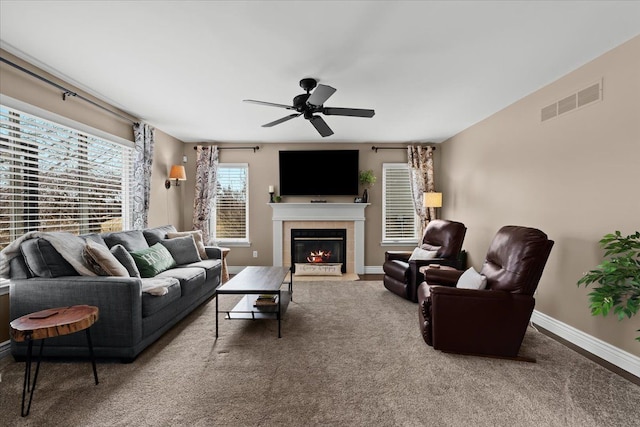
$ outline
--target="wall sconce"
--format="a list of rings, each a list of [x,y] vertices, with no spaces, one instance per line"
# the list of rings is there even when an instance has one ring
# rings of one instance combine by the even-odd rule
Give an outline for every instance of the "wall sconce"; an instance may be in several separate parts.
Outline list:
[[[186,181],[186,176],[185,167],[181,165],[172,165],[168,178],[165,182],[165,188],[168,189],[171,187],[171,181],[174,178],[175,182],[174,186],[180,186],[179,181]]]

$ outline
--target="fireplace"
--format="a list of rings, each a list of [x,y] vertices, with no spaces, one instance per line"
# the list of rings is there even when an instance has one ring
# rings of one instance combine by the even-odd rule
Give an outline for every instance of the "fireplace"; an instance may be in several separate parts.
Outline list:
[[[340,273],[346,273],[347,229],[291,229],[291,262],[292,270],[295,274],[296,264],[305,264],[303,265],[322,267],[331,265],[340,264]]]

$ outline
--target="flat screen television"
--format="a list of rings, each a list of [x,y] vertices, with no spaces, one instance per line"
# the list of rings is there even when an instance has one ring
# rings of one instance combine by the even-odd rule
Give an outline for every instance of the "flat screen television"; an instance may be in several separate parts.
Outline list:
[[[359,150],[305,150],[297,151],[279,151],[279,186],[280,194],[284,196],[320,196],[349,195],[353,196],[358,194],[359,156]]]

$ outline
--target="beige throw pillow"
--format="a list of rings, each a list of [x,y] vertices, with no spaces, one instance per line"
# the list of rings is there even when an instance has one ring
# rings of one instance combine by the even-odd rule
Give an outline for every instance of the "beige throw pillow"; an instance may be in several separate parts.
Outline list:
[[[416,247],[413,251],[411,257],[410,255],[409,261],[416,260],[427,260],[436,258],[438,251],[436,250],[427,250],[423,249],[420,247]]]
[[[178,237],[191,236],[193,237],[196,246],[201,259],[208,259],[208,257],[205,248],[202,232],[201,230],[194,230],[196,231],[174,232],[167,232],[167,238],[170,239]]]
[[[110,251],[107,247],[95,242],[88,240],[84,248],[84,252],[83,254],[86,261],[95,273],[102,276],[129,277],[129,272],[117,259]]]

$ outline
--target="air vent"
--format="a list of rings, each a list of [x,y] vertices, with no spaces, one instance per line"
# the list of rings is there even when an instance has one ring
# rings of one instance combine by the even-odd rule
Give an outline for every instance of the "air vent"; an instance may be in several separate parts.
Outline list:
[[[558,101],[558,115],[568,112],[576,108],[576,105],[577,95],[575,94],[569,96]]]
[[[600,100],[600,95],[601,91],[599,82],[587,88],[582,90],[577,93],[577,106],[581,107],[590,103]]]
[[[542,108],[541,113],[541,120],[542,122],[583,107],[598,101],[602,100],[602,80],[567,96],[552,104]]]
[[[543,108],[541,112],[541,121],[544,121],[552,118],[557,116],[557,103],[555,103]]]

